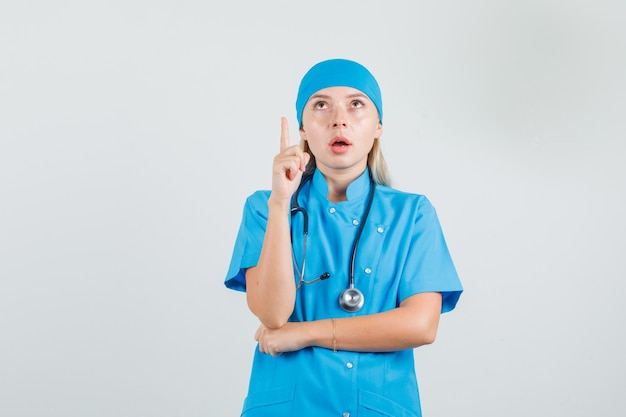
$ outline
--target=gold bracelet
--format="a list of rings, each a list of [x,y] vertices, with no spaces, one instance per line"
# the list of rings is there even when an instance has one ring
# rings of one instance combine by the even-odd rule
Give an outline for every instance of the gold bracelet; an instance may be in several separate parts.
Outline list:
[[[333,330],[333,341],[332,339],[333,347],[333,352],[337,352],[336,345],[336,327],[335,318],[332,318]]]

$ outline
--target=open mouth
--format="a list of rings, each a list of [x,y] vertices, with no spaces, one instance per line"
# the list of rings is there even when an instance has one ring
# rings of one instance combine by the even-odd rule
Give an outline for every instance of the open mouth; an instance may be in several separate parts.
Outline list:
[[[346,149],[353,144],[346,138],[344,137],[338,136],[334,138],[333,138],[330,143],[330,147],[335,150],[339,150]]]

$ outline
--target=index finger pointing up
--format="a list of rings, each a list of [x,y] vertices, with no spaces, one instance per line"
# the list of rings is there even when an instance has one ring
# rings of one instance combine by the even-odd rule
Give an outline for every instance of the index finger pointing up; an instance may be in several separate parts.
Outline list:
[[[288,123],[286,118],[282,116],[281,121],[281,139],[280,150],[281,152],[290,147],[291,146],[290,141]]]

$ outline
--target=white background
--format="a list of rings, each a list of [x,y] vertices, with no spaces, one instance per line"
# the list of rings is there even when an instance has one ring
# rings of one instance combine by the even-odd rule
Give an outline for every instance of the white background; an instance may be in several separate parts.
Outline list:
[[[625,318],[626,244],[626,3],[620,0],[442,1],[128,1],[3,1],[0,7],[0,415],[10,417],[238,416],[247,386],[256,326],[242,295],[222,286],[246,195],[270,184],[271,159],[279,146],[280,116],[288,116],[295,143],[295,97],[300,76],[317,61],[338,56],[361,61],[379,78],[385,104],[383,147],[397,188],[427,195],[436,206],[465,290],[456,310],[443,316],[436,344],[415,350],[425,417],[473,416],[495,417],[615,415],[626,408]]]

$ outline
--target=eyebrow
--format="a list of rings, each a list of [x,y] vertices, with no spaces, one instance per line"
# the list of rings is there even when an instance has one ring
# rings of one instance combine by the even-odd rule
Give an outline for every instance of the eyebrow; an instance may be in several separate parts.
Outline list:
[[[368,98],[367,94],[361,93],[352,93],[354,94],[349,94],[345,97],[350,98]],[[318,94],[316,93],[309,98],[309,100],[319,98],[325,99],[329,99],[332,97],[331,96],[323,94]]]

